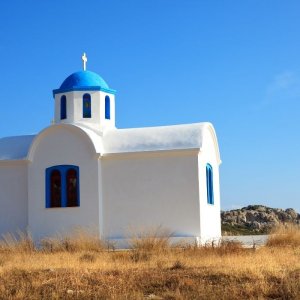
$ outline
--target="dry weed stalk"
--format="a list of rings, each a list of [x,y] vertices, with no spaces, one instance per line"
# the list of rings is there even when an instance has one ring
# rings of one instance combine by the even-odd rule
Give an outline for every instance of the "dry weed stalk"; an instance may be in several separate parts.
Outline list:
[[[10,251],[8,252],[29,253],[36,251],[36,250],[31,234],[27,231],[28,232],[23,232],[19,230],[18,230],[16,234],[10,233],[5,234],[2,236],[2,240],[0,240],[0,251],[3,252]]]

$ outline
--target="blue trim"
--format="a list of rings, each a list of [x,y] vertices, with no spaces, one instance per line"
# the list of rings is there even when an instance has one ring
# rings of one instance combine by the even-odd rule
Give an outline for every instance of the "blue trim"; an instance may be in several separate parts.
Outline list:
[[[51,203],[51,179],[50,177],[53,170],[57,170],[60,172],[61,176],[61,207],[67,207],[67,186],[66,177],[68,170],[73,169],[77,170],[76,171],[77,176],[76,180],[77,184],[77,204],[76,208],[80,206],[80,183],[79,178],[80,180],[79,171],[79,167],[74,165],[56,165],[58,166],[53,166],[45,169],[45,182],[46,208],[52,208]]]
[[[209,164],[207,164],[206,167],[206,178],[207,196],[207,203],[213,205],[214,205],[214,197],[213,180],[213,170],[211,165]]]
[[[107,96],[105,96],[105,119],[109,119],[108,120],[110,119],[110,98],[107,94]]]
[[[69,92],[76,91],[101,91],[115,95],[116,94],[116,90],[104,88],[97,86],[87,86],[85,87],[78,87],[63,89],[54,89],[53,92],[53,98],[57,94]]]
[[[67,118],[67,100],[65,95],[63,95],[62,97],[61,95],[60,102],[60,116],[61,120],[62,120]]]

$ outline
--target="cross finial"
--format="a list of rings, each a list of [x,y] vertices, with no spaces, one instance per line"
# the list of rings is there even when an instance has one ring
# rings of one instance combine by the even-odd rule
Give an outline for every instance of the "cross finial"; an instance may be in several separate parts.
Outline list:
[[[83,70],[86,71],[86,69],[87,57],[85,51],[82,56],[83,66]]]

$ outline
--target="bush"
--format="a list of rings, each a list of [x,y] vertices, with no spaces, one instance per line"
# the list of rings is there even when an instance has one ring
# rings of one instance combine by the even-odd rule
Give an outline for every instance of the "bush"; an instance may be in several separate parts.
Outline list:
[[[298,225],[286,224],[288,225],[283,225],[279,226],[272,231],[270,235],[266,244],[266,246],[271,247],[299,247],[300,245],[300,226]]]
[[[157,255],[164,253],[170,250],[171,246],[170,243],[170,239],[172,235],[168,229],[164,229],[160,226],[152,228],[145,230],[141,230],[140,232],[131,234],[129,240],[129,245],[132,250],[130,257],[133,262],[149,261],[154,254]]]
[[[172,266],[171,265],[170,270],[176,270],[185,269],[185,264],[179,260],[176,260]]]
[[[71,235],[67,236],[59,236],[52,238],[46,238],[41,241],[41,248],[46,252],[59,252],[63,251],[65,252],[86,251],[91,251],[96,252],[103,251],[105,247],[104,243],[102,242],[96,234],[93,234],[82,229],[76,229]]]
[[[136,250],[151,251],[159,252],[168,250],[170,247],[170,239],[172,235],[170,231],[166,229],[164,229],[160,226],[156,227],[145,230],[139,231],[141,232],[131,234],[129,240],[129,245],[131,249]]]

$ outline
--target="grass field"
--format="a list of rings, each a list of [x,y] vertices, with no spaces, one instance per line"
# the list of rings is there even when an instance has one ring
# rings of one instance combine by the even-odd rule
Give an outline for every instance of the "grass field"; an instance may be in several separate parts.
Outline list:
[[[36,250],[29,237],[21,234],[18,241],[12,236],[5,236],[0,245],[0,299],[252,299],[300,299],[300,228],[280,228],[275,235],[270,238],[267,245],[259,249],[245,249],[235,243],[222,243],[216,247],[207,246],[198,248],[193,246],[170,247],[168,238],[148,235],[141,240],[132,239],[132,251],[116,251],[108,250],[102,242],[93,237],[86,234],[79,234],[70,238],[45,240],[40,250]]]

